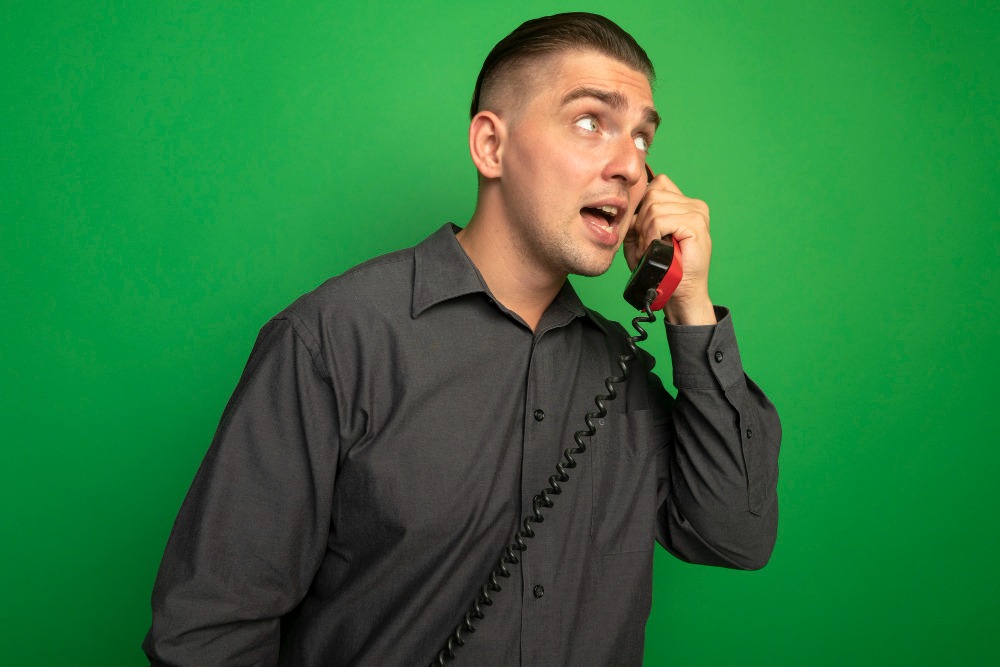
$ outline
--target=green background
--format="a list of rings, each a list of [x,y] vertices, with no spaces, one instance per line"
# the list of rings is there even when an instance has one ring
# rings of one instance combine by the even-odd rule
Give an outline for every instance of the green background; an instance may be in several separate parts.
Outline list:
[[[686,565],[657,550],[654,609],[647,628],[648,665],[997,665],[1000,618],[996,409],[1000,100],[1000,8],[996,2],[664,2],[600,3],[316,2],[7,2],[0,10],[0,198],[4,328],[2,361],[3,425],[0,531],[0,655],[5,664],[141,665],[139,644],[149,623],[148,595],[170,526],[261,324],[299,294],[366,257],[415,243],[447,220],[466,221],[474,205],[475,177],[466,150],[467,105],[479,66],[492,44],[528,17],[576,8],[606,13],[634,34],[658,66],[657,104],[664,118],[650,162],[713,209],[713,299],[732,307],[745,365],[778,405],[783,424],[780,539],[768,568],[752,574]],[[627,271],[619,260],[606,277],[574,281],[587,301],[613,318],[631,315],[619,296]],[[668,377],[669,360],[661,337],[651,342]]]

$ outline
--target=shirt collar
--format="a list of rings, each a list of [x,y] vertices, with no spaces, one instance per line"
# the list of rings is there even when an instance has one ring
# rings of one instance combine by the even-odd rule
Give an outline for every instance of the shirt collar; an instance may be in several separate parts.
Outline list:
[[[415,261],[412,314],[414,319],[433,306],[450,299],[478,292],[493,297],[480,274],[455,237],[460,228],[452,223],[446,223],[437,231],[414,248]],[[575,317],[584,317],[607,335],[608,331],[600,317],[585,307],[568,279],[549,308],[558,307],[568,311]]]

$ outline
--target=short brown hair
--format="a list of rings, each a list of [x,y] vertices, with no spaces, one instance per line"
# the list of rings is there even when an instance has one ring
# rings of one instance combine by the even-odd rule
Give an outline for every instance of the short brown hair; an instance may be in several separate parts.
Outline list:
[[[522,63],[540,56],[572,50],[592,50],[619,61],[644,74],[652,85],[655,79],[654,68],[647,54],[634,38],[612,21],[600,15],[582,12],[570,12],[528,20],[495,45],[485,60],[477,80],[470,108],[470,119],[480,111],[481,100],[497,87],[498,81]]]

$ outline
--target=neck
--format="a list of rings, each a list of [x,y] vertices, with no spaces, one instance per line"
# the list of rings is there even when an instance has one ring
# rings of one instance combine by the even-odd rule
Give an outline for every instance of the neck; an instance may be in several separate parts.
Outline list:
[[[542,315],[558,294],[567,279],[565,274],[555,274],[519,250],[518,240],[507,225],[500,224],[484,215],[477,209],[468,225],[457,234],[457,239],[482,276],[493,295],[502,305],[519,316],[535,332]]]

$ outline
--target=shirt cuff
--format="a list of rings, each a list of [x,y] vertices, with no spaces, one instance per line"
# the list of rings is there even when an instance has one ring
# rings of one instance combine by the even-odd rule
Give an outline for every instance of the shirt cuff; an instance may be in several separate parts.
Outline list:
[[[714,325],[674,325],[666,322],[667,337],[672,359],[674,386],[678,389],[726,389],[744,377],[741,359],[729,310],[721,306],[713,306],[718,322]]]

